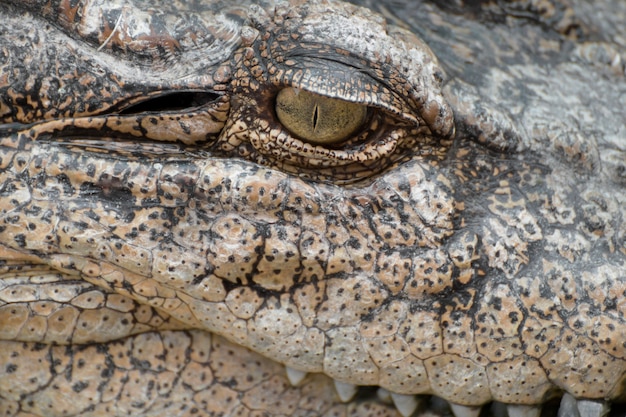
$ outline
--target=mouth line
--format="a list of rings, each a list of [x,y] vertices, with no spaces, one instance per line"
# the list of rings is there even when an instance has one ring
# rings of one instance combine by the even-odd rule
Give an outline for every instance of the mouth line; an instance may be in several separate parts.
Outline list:
[[[436,395],[422,394],[410,395],[393,393],[384,388],[377,386],[360,386],[342,382],[332,379],[336,393],[341,402],[346,403],[370,400],[374,398],[381,402],[394,407],[402,417],[409,417],[427,412],[431,412],[438,416],[471,417],[614,417],[623,417],[622,410],[611,410],[611,403],[600,400],[590,399],[577,399],[565,392],[556,393],[542,404],[512,404],[496,401],[477,406],[456,404],[448,401]],[[285,365],[287,378],[293,387],[301,385],[309,373],[296,370]]]
[[[569,394],[558,391],[552,391],[550,396],[544,404],[506,404],[499,402],[488,403],[484,405],[464,404],[454,404],[436,396],[419,394],[415,395],[393,393],[377,386],[362,386],[334,380],[334,384],[339,400],[345,403],[367,398],[372,399],[375,395],[382,402],[395,406],[399,413],[404,417],[414,416],[420,410],[433,408],[445,410],[457,417],[478,417],[497,416],[522,417],[551,417],[556,416],[563,417],[568,416],[577,417],[603,417],[608,415],[610,408],[610,404],[601,400],[591,399],[576,399]],[[286,377],[293,386],[298,386],[306,379],[308,374],[285,366]],[[33,272],[39,272],[53,269],[43,267],[37,264],[31,264],[23,260],[21,264],[13,261],[15,267],[32,265]],[[621,414],[610,414],[615,417]],[[19,270],[23,272],[23,267]]]

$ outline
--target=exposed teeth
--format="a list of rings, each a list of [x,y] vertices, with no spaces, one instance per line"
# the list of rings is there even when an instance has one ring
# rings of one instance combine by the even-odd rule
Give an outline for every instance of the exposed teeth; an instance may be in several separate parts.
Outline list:
[[[472,407],[466,406],[450,403],[450,407],[455,417],[478,417],[481,411],[481,407]]]
[[[348,402],[353,399],[357,392],[358,387],[353,384],[345,383],[335,380],[334,382],[336,390],[342,402]]]
[[[508,417],[539,417],[541,413],[541,406],[515,405],[511,405],[510,403],[507,407]]]
[[[567,393],[562,397],[558,413],[558,417],[606,417],[610,411],[610,406],[606,403],[601,401],[585,400],[577,400],[571,395]]]
[[[289,380],[292,385],[292,386],[296,386],[300,384],[308,374],[307,372],[298,370],[288,367],[286,367],[286,373]]]
[[[582,400],[578,400],[577,403],[578,410],[581,417],[604,417],[608,415],[610,411],[610,407],[608,403],[602,401]]]
[[[598,400],[577,400],[571,395],[566,393],[562,397],[557,417],[607,417],[610,412],[610,403]],[[422,397],[414,395],[397,394],[378,387],[377,396],[380,401],[388,404],[392,403],[403,417],[412,416],[419,407]],[[491,411],[496,412],[493,407],[498,407],[497,415],[504,414],[510,417],[540,417],[542,410],[541,405],[527,405],[494,403]],[[357,385],[334,380],[335,388],[342,402],[347,403],[354,398],[358,390]],[[455,417],[480,417],[482,406],[466,406],[452,403],[448,403],[450,409]],[[296,386],[307,376],[307,372],[301,371],[286,367],[287,376],[292,385]],[[448,402],[433,395],[431,402],[435,400],[433,404],[438,400],[444,405]]]
[[[561,400],[559,409],[558,413],[558,417],[579,417],[579,415],[575,398],[569,394],[565,393]]]
[[[414,395],[405,395],[401,394],[391,393],[391,398],[395,406],[399,412],[403,417],[408,417],[412,415],[418,407],[419,403],[418,398]]]
[[[377,392],[377,396],[382,403],[391,404],[392,402],[391,393],[387,390],[383,388],[378,388]]]

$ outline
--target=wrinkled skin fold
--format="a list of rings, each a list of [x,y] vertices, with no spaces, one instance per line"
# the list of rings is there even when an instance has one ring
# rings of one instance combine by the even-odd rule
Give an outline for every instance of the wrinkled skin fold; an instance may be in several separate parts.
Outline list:
[[[136,415],[396,415],[394,407],[370,394],[343,403],[331,381],[382,388],[397,395],[434,395],[468,411],[492,402],[534,407],[564,395],[593,402],[623,403],[626,362],[626,159],[624,50],[626,7],[609,1],[594,5],[559,2],[522,2],[365,4],[376,11],[342,2],[202,3],[4,1],[0,5],[0,414],[12,416]],[[287,87],[366,106],[365,120],[357,131],[329,145],[308,143],[281,125],[274,109],[277,93]],[[284,366],[311,374],[292,387]]]

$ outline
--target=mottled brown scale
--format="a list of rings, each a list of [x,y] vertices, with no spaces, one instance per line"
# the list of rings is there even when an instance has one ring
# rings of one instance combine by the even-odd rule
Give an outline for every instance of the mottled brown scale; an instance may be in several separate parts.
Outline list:
[[[10,416],[172,416],[193,415],[398,416],[392,402],[366,388],[354,401],[341,401],[332,381],[383,388],[392,394],[437,396],[470,413],[491,402],[537,407],[566,393],[576,399],[611,402],[617,414],[624,399],[626,363],[626,277],[624,57],[626,7],[618,2],[547,1],[479,2],[359,2],[371,9],[335,1],[224,4],[220,2],[68,2],[31,0],[0,2],[0,414]],[[365,119],[341,140],[315,143],[282,123],[275,109],[279,92],[291,88],[353,108],[367,107]],[[444,415],[448,410],[436,401],[420,403],[414,415]],[[285,367],[311,373],[293,386]]]

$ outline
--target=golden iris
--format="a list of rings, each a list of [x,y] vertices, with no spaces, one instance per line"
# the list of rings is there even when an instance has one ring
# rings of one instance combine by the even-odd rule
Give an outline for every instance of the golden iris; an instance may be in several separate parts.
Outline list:
[[[347,140],[364,122],[367,116],[368,108],[364,105],[326,97],[295,88],[285,88],[280,91],[276,98],[276,113],[279,120],[292,134],[315,145],[332,145]]]

